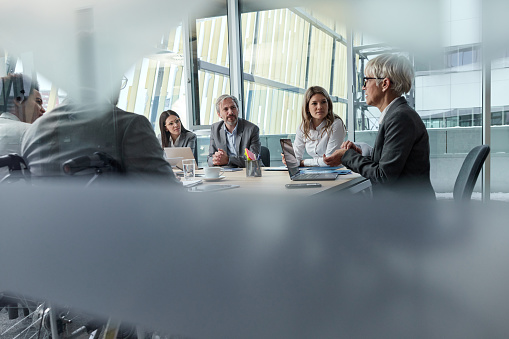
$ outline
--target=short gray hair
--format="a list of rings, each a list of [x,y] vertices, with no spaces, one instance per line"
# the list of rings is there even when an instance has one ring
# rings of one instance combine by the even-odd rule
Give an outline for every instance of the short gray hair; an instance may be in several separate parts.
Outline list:
[[[238,99],[234,96],[228,94],[224,94],[217,98],[215,105],[216,109],[216,110],[219,114],[221,107],[220,108],[221,104],[225,99],[229,99],[228,98],[233,100],[237,108],[238,111],[239,109],[239,104]]]
[[[414,77],[414,72],[413,67],[408,59],[402,55],[390,54],[382,54],[373,59],[369,60],[365,68],[365,74],[370,73],[373,77],[380,78],[388,78],[391,84],[390,89],[394,91],[399,96],[410,91]],[[378,86],[382,81],[377,79],[376,82]]]

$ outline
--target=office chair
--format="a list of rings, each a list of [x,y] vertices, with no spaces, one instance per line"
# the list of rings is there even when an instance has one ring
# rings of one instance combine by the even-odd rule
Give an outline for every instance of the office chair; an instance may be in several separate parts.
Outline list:
[[[260,158],[265,166],[268,167],[270,167],[270,152],[269,148],[265,147],[266,146],[261,146],[260,154]]]
[[[490,147],[486,145],[481,145],[473,148],[467,155],[458,174],[454,187],[453,196],[455,201],[465,201],[470,200],[477,179],[481,169],[490,151]]]

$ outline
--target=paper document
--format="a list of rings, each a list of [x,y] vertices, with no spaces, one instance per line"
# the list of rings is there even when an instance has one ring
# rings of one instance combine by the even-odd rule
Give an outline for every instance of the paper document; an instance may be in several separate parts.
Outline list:
[[[199,179],[200,180],[183,180],[181,181],[184,187],[192,187],[203,183],[203,181]]]

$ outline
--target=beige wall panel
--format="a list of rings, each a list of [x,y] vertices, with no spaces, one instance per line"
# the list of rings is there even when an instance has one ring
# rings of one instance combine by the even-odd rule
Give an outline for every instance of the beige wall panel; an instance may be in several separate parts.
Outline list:
[[[228,54],[228,37],[227,20],[225,16],[220,18],[215,18],[214,21],[215,21],[214,38],[212,41],[214,51],[213,56],[210,60],[210,62],[223,66],[228,67],[229,63]],[[223,37],[222,41],[221,39],[222,35]]]
[[[201,103],[203,96],[203,91],[204,87],[203,87],[205,79],[205,72],[201,71],[199,71],[198,74],[198,88],[200,104],[200,110],[203,110],[202,101]]]
[[[300,58],[300,63],[301,67],[298,68],[300,78],[299,83],[299,87],[305,87],[306,79],[306,69],[307,57],[309,46],[308,47],[309,37],[309,31],[310,25],[302,20],[298,20],[301,22],[301,27],[303,39],[302,44],[302,49],[299,50]]]
[[[222,60],[221,54],[222,52],[220,44],[221,30],[221,19],[212,19],[211,31],[207,34],[210,40],[209,45],[210,49],[207,56],[207,61],[217,65],[218,58],[218,54],[220,56],[220,60]]]
[[[275,10],[275,20],[274,24],[275,28],[274,33],[274,46],[272,58],[273,80],[281,82],[284,82],[286,71],[286,53],[283,53],[284,44],[286,43],[285,39],[284,10]]]
[[[274,11],[270,11],[270,15],[267,16],[266,24],[267,26],[266,37],[265,42],[266,40],[265,47],[266,45],[264,56],[264,64],[263,71],[261,75],[267,78],[272,79],[273,71],[271,61],[271,56],[273,55],[274,45],[273,38],[274,34],[275,22],[274,18],[275,14]]]
[[[134,77],[132,82],[132,86],[129,87],[128,94],[126,110],[130,112],[134,112],[139,84],[142,64],[142,60],[141,60],[135,64]]]
[[[207,55],[209,50],[210,38],[210,34],[212,25],[212,21],[210,20],[205,20],[200,26],[200,30],[198,33],[198,37],[201,37],[201,42],[200,42],[202,46],[200,55],[198,57],[202,59],[203,60],[208,61]]]
[[[278,90],[277,93],[278,96],[277,105],[274,109],[274,113],[277,115],[276,126],[277,127],[274,131],[274,134],[280,134],[284,125],[286,125],[286,120],[283,116],[283,114],[285,110],[285,97],[286,97],[283,92],[283,91]]]
[[[157,62],[152,60],[149,60],[146,79],[145,83],[145,87],[147,90],[146,102],[145,106],[144,115],[148,118],[149,118],[153,95],[155,80],[157,72]]]
[[[168,42],[166,46],[166,49],[172,51],[173,51],[176,38],[176,29],[172,29],[168,35]]]
[[[250,109],[250,121],[256,124],[258,124],[259,116],[260,118],[260,113],[258,108],[257,103],[258,96],[256,90],[257,87],[255,83],[245,81],[245,88],[247,88],[247,90],[251,91],[252,94],[251,101],[249,109]]]
[[[178,67],[177,69],[174,86],[173,87],[173,91],[171,94],[173,98],[172,100],[173,104],[180,96],[181,87],[183,83],[185,83],[184,79],[183,78],[184,76],[183,67]]]
[[[291,97],[291,101],[289,103],[289,111],[288,113],[290,120],[289,128],[288,133],[294,133],[297,129],[298,124],[300,121],[300,113],[301,99],[301,95],[300,95],[296,93],[292,93]]]
[[[251,108],[252,110],[252,117],[251,121],[256,124],[259,125],[261,131],[261,127],[258,123],[259,120],[262,121],[264,120],[260,118],[261,111],[260,113],[259,106],[260,108],[260,102],[259,87],[257,84],[251,83],[250,88],[252,89],[253,93]]]
[[[289,12],[288,28],[287,39],[288,41],[286,49],[288,66],[288,70],[285,76],[285,82],[289,84],[294,86],[298,86],[297,77],[298,79],[298,73],[296,70],[298,63],[297,53],[298,43],[297,34],[294,30],[296,22],[296,17],[293,12]],[[302,49],[302,46],[299,47]]]
[[[159,99],[157,113],[157,118],[156,122],[158,121],[160,113],[164,111],[164,107],[167,96],[169,95],[168,90],[168,86],[170,70],[171,66],[166,66],[165,68],[164,66],[163,77],[161,87],[159,95]]]
[[[254,39],[254,33],[256,17],[257,13],[250,13],[242,14],[242,28],[243,50],[243,71],[248,73],[252,72],[253,52],[254,46],[253,47]]]
[[[338,96],[347,99],[347,62],[346,47],[338,43],[336,46],[336,63],[334,83],[334,94]]]
[[[204,91],[206,87],[206,97],[203,97],[203,99],[202,103],[206,109],[205,114],[206,121],[209,121],[210,115],[212,113],[210,108],[213,104],[215,98],[214,97],[214,76],[210,74],[209,74],[205,76],[204,87]]]
[[[271,97],[270,100],[269,104],[270,114],[270,123],[271,121],[270,127],[267,134],[273,134],[277,133],[275,131],[279,129],[280,125],[277,122],[281,120],[280,119],[277,108],[279,107],[278,105],[279,99],[279,95],[278,91],[274,90],[274,88],[269,87],[269,92]]]
[[[51,111],[54,107],[55,108],[58,95],[58,87],[56,87],[54,83],[52,83],[50,92],[48,100],[46,109],[47,111]]]
[[[264,86],[258,86],[258,87],[260,91],[260,96],[259,94],[260,99],[259,103],[261,116],[262,116],[260,129],[263,129],[263,134],[267,134],[264,129],[268,128],[268,126],[267,122],[269,121],[268,108],[268,102],[270,102],[271,101],[267,101],[268,97],[267,88]]]

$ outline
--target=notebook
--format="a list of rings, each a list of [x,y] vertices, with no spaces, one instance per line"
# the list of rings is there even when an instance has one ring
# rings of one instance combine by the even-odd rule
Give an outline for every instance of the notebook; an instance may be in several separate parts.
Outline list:
[[[294,152],[292,143],[290,139],[280,139],[282,149],[285,159],[289,174],[292,181],[297,181],[320,180],[335,180],[339,174],[331,172],[327,173],[319,172],[321,173],[304,173],[300,171],[299,166],[299,162],[296,157]]]
[[[190,147],[165,147],[164,150],[166,156],[166,160],[173,166],[175,166],[180,169],[182,169],[182,160],[189,159],[194,159],[194,156],[192,151]],[[198,165],[195,159],[195,167],[198,168]]]

